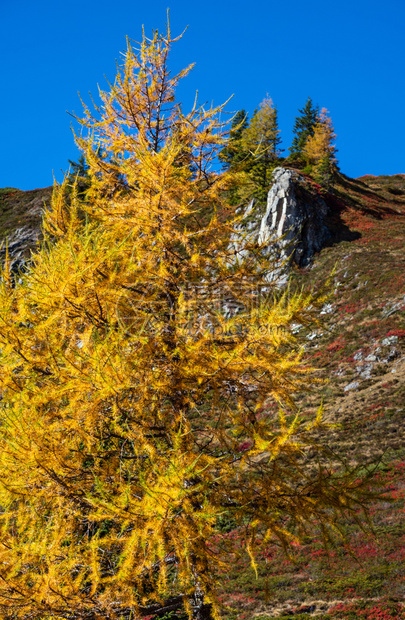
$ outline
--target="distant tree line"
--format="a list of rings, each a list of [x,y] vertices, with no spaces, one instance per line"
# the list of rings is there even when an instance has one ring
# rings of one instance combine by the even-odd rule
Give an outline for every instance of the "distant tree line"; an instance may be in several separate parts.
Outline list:
[[[278,124],[278,111],[271,98],[267,95],[254,112],[250,121],[245,108],[237,111],[231,122],[227,143],[218,156],[224,169],[234,174],[235,184],[229,191],[229,200],[232,205],[244,203],[252,198],[264,205],[271,182],[272,171],[279,165],[293,165],[311,176],[327,190],[331,187],[337,167],[335,140],[336,136],[328,110],[315,105],[310,97],[295,119],[292,144],[289,148],[290,153],[288,157],[282,157],[280,130]],[[89,185],[89,167],[82,154],[77,162],[70,160],[69,181],[73,185],[75,181],[80,196],[84,198]],[[101,160],[104,154],[99,147],[94,155]]]
[[[296,118],[293,130],[294,137],[290,149],[290,155],[284,159],[281,155],[283,151],[280,147],[281,141],[277,109],[271,98],[267,95],[249,121],[247,112],[243,109],[238,111],[232,120],[227,144],[220,153],[220,159],[225,169],[235,173],[237,181],[231,192],[230,201],[234,205],[252,198],[265,203],[273,169],[281,164],[291,164],[302,169],[327,189],[331,186],[337,167],[336,148],[334,143],[336,136],[328,110],[314,105],[310,96]]]

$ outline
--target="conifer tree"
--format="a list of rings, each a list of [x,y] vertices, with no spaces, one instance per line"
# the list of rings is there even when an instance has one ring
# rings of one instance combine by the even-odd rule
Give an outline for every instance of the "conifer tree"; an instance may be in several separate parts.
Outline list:
[[[75,189],[80,197],[84,198],[86,190],[89,188],[89,180],[87,172],[88,170],[88,166],[85,159],[83,154],[81,154],[77,162],[76,161],[68,160],[70,165],[68,176],[69,181],[71,186],[75,185]]]
[[[248,184],[248,192],[261,203],[265,203],[271,183],[271,174],[281,153],[280,145],[281,141],[278,125],[277,109],[274,105],[270,97],[266,97],[261,103],[259,108],[252,117],[248,127],[243,130],[241,142],[243,148],[250,153],[251,159],[251,163],[249,167],[248,174],[250,181],[250,189]]]
[[[248,117],[246,111],[243,109],[237,112],[232,119],[227,142],[223,149],[220,151],[219,158],[223,163],[225,169],[239,169],[239,166],[244,163],[249,154],[243,149],[241,144],[243,131],[249,126]]]
[[[75,191],[67,196],[68,179],[56,187],[44,221],[45,243],[34,257],[31,268],[14,286],[6,263],[0,283],[0,506],[0,610],[3,618],[91,620],[135,619],[183,604],[191,618],[218,618],[214,573],[221,560],[210,546],[219,518],[230,518],[244,527],[247,550],[253,559],[257,529],[287,545],[308,521],[319,521],[326,533],[339,512],[357,509],[360,482],[344,471],[305,469],[305,454],[320,452],[313,428],[322,429],[321,421],[288,416],[294,409],[294,395],[311,383],[311,375],[293,331],[293,324],[310,322],[321,299],[311,294],[280,293],[266,277],[272,266],[257,243],[246,241],[246,255],[236,256],[228,241],[234,230],[232,211],[224,200],[231,176],[214,172],[216,156],[223,145],[218,109],[197,107],[185,114],[175,99],[175,88],[191,67],[174,76],[169,73],[168,55],[175,38],[168,32],[143,39],[138,49],[128,41],[125,60],[108,92],[100,92],[101,104],[93,113],[85,106],[82,135],[76,140],[87,162],[90,187],[83,202]],[[224,299],[241,300],[238,314],[224,313]]]
[[[309,96],[304,107],[299,110],[300,116],[296,117],[293,131],[294,137],[291,146],[289,150],[293,156],[301,155],[308,138],[313,135],[318,118],[319,110],[319,106],[314,106],[311,98]]]
[[[242,189],[246,182],[247,178],[247,174],[252,165],[253,159],[251,153],[243,146],[242,141],[243,132],[249,125],[246,111],[243,109],[237,112],[233,117],[225,146],[221,150],[219,154],[219,158],[222,163],[225,170],[230,170],[233,174],[233,184],[228,191],[228,201],[231,206],[239,205],[243,200],[246,197]]]
[[[308,137],[302,152],[308,163],[313,166],[313,177],[326,187],[329,187],[332,181],[334,172],[337,170],[337,163],[335,142],[336,136],[327,108],[323,108],[318,116],[313,135]]]
[[[89,167],[82,152],[77,162],[69,159],[68,161],[70,165],[68,175],[68,180],[71,186],[76,185],[76,189],[81,197],[84,198],[86,190],[90,187],[90,181],[88,173]],[[103,156],[101,148],[100,147],[96,153],[102,160]]]

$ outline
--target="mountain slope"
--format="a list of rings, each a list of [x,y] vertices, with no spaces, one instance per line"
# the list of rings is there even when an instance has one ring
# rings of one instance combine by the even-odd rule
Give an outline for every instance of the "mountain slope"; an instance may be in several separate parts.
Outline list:
[[[383,456],[376,478],[391,497],[392,503],[379,503],[372,507],[370,515],[375,535],[359,532],[353,521],[345,523],[347,542],[329,550],[329,554],[324,550],[319,532],[309,529],[307,539],[295,546],[293,557],[288,560],[276,545],[264,545],[258,565],[258,580],[250,566],[250,560],[241,554],[235,562],[233,571],[224,576],[223,602],[230,606],[227,618],[269,620],[277,617],[306,618],[310,617],[351,619],[405,618],[405,432],[405,175],[349,179],[341,175],[332,195],[324,196],[332,211],[330,225],[335,233],[331,245],[320,251],[311,268],[293,273],[293,280],[299,285],[325,281],[334,269],[331,298],[323,310],[323,323],[302,333],[310,363],[318,369],[318,376],[326,382],[311,394],[303,396],[300,404],[303,412],[315,410],[323,397],[326,420],[339,425],[329,437],[334,450],[349,460]],[[234,531],[229,534],[235,540],[244,534]]]
[[[378,468],[378,479],[391,497],[391,502],[376,504],[370,514],[376,536],[358,530],[353,521],[345,523],[347,542],[325,552],[318,532],[309,528],[307,537],[294,547],[293,557],[288,560],[274,543],[263,545],[258,558],[258,578],[250,566],[250,560],[242,550],[243,531],[232,529],[232,524],[223,524],[226,535],[236,546],[235,562],[231,571],[218,576],[222,585],[222,601],[226,606],[224,615],[230,620],[255,618],[267,620],[277,617],[306,618],[313,615],[326,619],[378,618],[387,620],[405,617],[405,513],[404,509],[405,479],[405,175],[374,177],[368,176],[352,180],[340,174],[333,194],[322,195],[331,208],[329,227],[333,232],[330,244],[317,255],[311,267],[292,273],[293,285],[310,285],[327,280],[333,270],[331,298],[322,311],[322,324],[301,331],[308,362],[315,366],[322,382],[313,393],[302,395],[301,406],[303,412],[315,410],[323,398],[326,419],[340,425],[331,432],[330,439],[337,454],[341,454],[350,460],[382,456],[382,461]],[[17,241],[33,246],[40,230],[40,214],[43,203],[49,201],[51,188],[26,192],[8,188],[0,191],[0,240],[9,237],[11,244]],[[312,183],[316,191],[323,191]]]

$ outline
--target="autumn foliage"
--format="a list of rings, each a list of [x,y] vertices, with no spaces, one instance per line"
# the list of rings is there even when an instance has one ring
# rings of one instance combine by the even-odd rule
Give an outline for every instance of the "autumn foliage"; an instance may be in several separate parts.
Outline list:
[[[168,30],[134,47],[128,42],[125,60],[108,92],[100,92],[101,104],[93,113],[85,106],[82,134],[76,140],[86,160],[88,189],[84,195],[68,180],[56,187],[44,220],[45,242],[17,283],[5,265],[0,288],[0,389],[2,395],[0,437],[0,608],[4,618],[138,618],[177,603],[195,618],[218,617],[214,572],[218,565],[231,559],[215,555],[209,545],[220,519],[230,518],[245,530],[245,547],[253,560],[257,528],[268,539],[276,536],[286,547],[310,520],[321,523],[325,536],[339,513],[357,507],[361,483],[347,471],[333,471],[324,464],[305,470],[306,455],[320,452],[315,433],[323,429],[320,415],[312,421],[292,414],[295,394],[311,384],[311,375],[293,331],[293,324],[311,322],[322,299],[312,294],[281,292],[265,278],[273,266],[257,244],[246,240],[246,253],[239,256],[228,242],[239,221],[225,201],[232,173],[215,173],[213,163],[224,142],[218,108],[195,107],[186,114],[174,97],[177,84],[191,68],[171,76],[167,58],[174,40]],[[237,301],[237,313],[225,310]]]
[[[330,181],[337,164],[335,141],[336,137],[330,116],[327,109],[323,107],[317,118],[313,135],[309,136],[302,151],[306,161],[314,166],[314,177],[321,181],[326,182]]]

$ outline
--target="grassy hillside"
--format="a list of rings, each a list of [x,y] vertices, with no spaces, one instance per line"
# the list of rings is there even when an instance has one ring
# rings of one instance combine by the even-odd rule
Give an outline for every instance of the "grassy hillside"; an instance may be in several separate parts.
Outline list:
[[[305,540],[295,546],[292,556],[288,560],[276,544],[263,544],[258,555],[258,576],[251,568],[249,558],[243,550],[243,531],[232,529],[232,523],[225,523],[219,544],[233,543],[234,555],[232,569],[218,575],[222,590],[221,598],[225,606],[224,616],[229,620],[244,619],[270,620],[277,617],[300,619],[316,616],[322,620],[364,618],[370,620],[405,619],[405,442],[405,175],[375,177],[369,176],[354,180],[341,175],[333,194],[326,195],[332,213],[329,224],[333,232],[331,244],[320,252],[311,268],[292,274],[295,282],[308,285],[325,280],[335,267],[331,297],[322,314],[323,323],[301,332],[307,351],[308,362],[316,366],[319,377],[325,381],[313,393],[301,396],[302,411],[314,411],[323,397],[326,419],[339,424],[330,437],[334,450],[349,459],[383,456],[377,475],[380,483],[387,491],[391,501],[374,505],[370,514],[374,533],[359,531],[353,520],[345,522],[346,541],[326,551],[322,544],[319,532],[309,527]],[[39,227],[41,205],[50,197],[50,188],[25,192],[8,188],[0,191],[0,240],[20,227]]]
[[[364,177],[354,180],[341,176],[333,194],[326,197],[333,211],[330,225],[334,232],[334,243],[320,252],[309,270],[293,274],[296,282],[309,284],[326,279],[335,267],[331,300],[323,309],[323,325],[308,330],[303,336],[307,344],[308,360],[317,367],[319,376],[325,380],[324,386],[301,399],[302,411],[313,411],[323,397],[326,420],[340,424],[331,436],[334,450],[349,459],[384,456],[376,476],[393,501],[374,505],[370,514],[374,534],[359,531],[353,521],[345,524],[347,542],[325,551],[318,531],[309,529],[307,538],[294,548],[293,556],[288,560],[277,545],[264,545],[260,554],[257,580],[248,558],[241,552],[235,559],[233,570],[222,576],[222,601],[228,605],[227,618],[269,620],[278,617],[352,620],[359,618],[387,620],[405,618],[405,432],[405,174],[388,177]],[[235,541],[242,548],[243,532],[231,531],[227,536]]]

